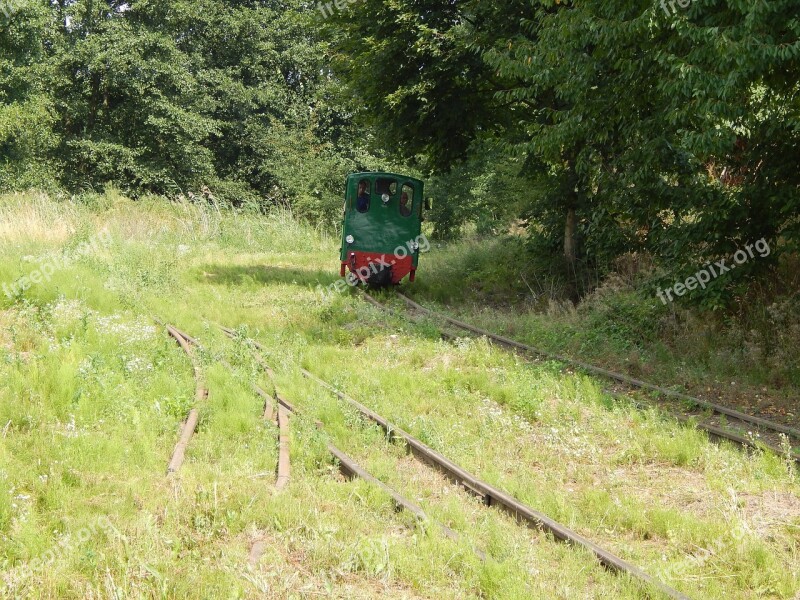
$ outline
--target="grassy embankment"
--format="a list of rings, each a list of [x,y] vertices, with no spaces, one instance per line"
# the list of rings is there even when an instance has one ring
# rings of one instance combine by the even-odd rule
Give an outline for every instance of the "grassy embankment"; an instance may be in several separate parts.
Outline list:
[[[704,311],[681,302],[665,305],[656,295],[657,286],[652,283],[653,266],[640,258],[620,261],[619,270],[577,306],[564,300],[564,283],[555,278],[533,273],[523,263],[522,240],[507,238],[490,242],[470,240],[438,248],[427,257],[418,284],[408,289],[413,297],[494,332],[505,334],[544,350],[588,361],[641,379],[740,407],[747,412],[758,412],[800,426],[800,257],[783,257],[769,291],[759,287],[750,288],[732,313]]]
[[[335,281],[336,242],[281,215],[259,217],[149,201],[134,203],[113,196],[94,198],[91,207],[28,196],[0,199],[0,282],[13,282],[107,228],[111,241],[56,269],[51,278],[0,302],[0,528],[1,595],[60,598],[113,597],[341,597],[510,598],[641,597],[639,585],[597,567],[590,555],[519,527],[416,464],[340,402],[299,375],[298,364],[320,374],[470,470],[697,598],[793,597],[800,588],[800,488],[794,468],[773,454],[746,455],[651,413],[615,405],[600,393],[600,383],[549,363],[530,364],[479,341],[441,342],[433,329],[390,318],[346,293],[323,299],[314,288]],[[248,387],[251,379],[269,385],[242,345],[228,341],[213,324],[236,326],[266,344],[282,392],[306,413],[292,420],[292,482],[283,494],[273,490],[277,450],[275,426],[261,421],[261,402]],[[199,338],[209,350],[202,357],[210,393],[183,469],[172,481],[163,475],[179,424],[195,396],[190,362],[150,319],[154,312]],[[446,540],[435,526],[417,527],[408,515],[395,513],[390,500],[364,483],[341,481],[324,448],[328,439],[464,537],[460,544]],[[256,540],[264,540],[266,553],[255,565],[247,559]],[[481,564],[472,548],[483,549],[491,558]],[[221,356],[236,365],[232,371],[217,364]]]

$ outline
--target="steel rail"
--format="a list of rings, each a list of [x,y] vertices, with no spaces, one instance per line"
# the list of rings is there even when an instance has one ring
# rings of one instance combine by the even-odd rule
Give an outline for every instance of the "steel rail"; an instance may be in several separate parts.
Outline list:
[[[189,443],[195,432],[199,421],[199,410],[194,406],[189,412],[186,419],[182,425],[178,441],[171,456],[167,469],[168,476],[177,472],[183,464]],[[196,384],[195,397],[195,406],[208,397],[208,391],[202,383],[202,373],[186,338],[179,330],[168,324],[164,324],[170,336],[174,338],[192,362]]]
[[[712,438],[717,440],[734,442],[755,450],[768,449],[780,456],[785,456],[785,450],[763,441],[758,441],[720,427],[699,421],[694,421],[688,416],[678,413],[671,413],[676,420],[684,425],[691,426],[706,432]],[[616,399],[632,403],[638,409],[643,410],[649,406],[635,399],[608,389],[602,389],[604,393]],[[790,457],[796,462],[800,463],[800,454],[793,452]]]
[[[253,390],[265,400],[264,418],[271,421],[276,419],[279,429],[279,455],[277,471],[276,489],[280,491],[288,485],[290,478],[289,433],[288,413],[298,414],[296,407],[282,396],[275,387],[275,398],[278,402],[277,413],[273,409],[272,396],[254,383]],[[418,521],[429,522],[429,518],[419,506],[404,497],[398,492],[366,471],[353,459],[333,445],[329,443],[327,449],[334,459],[338,462],[340,470],[344,476],[350,479],[358,477],[380,488],[391,497],[397,510],[408,510]],[[172,472],[177,470],[182,462],[188,442],[196,426],[198,418],[197,409],[191,410],[187,421],[192,423],[191,430],[186,425],[175,453],[179,458]],[[192,356],[190,344],[202,349],[198,340],[178,329],[155,318],[158,322],[163,324],[188,355]],[[249,554],[249,562],[254,565],[263,553],[264,545],[263,539],[253,545]],[[457,532],[443,524],[438,523],[442,533],[448,538],[457,542],[462,538]],[[275,371],[260,357],[254,354],[256,360],[268,374],[274,386]],[[231,338],[235,338],[235,332],[225,327],[220,328]],[[486,561],[486,555],[480,550],[473,549],[479,559]],[[194,364],[196,377],[200,375],[199,368]],[[259,349],[263,351],[263,346],[256,343]],[[207,396],[207,390],[202,397]],[[316,422],[321,427],[322,423]]]
[[[264,420],[269,421],[274,421],[276,418],[276,416],[273,404],[273,397],[265,391],[256,385],[252,385],[254,391],[262,397],[264,401],[264,411],[263,416]]]
[[[756,450],[766,448],[777,454],[782,456],[786,454],[784,449],[764,441],[757,441],[720,427],[699,421],[693,421],[685,415],[677,413],[671,413],[678,421],[704,431],[714,439],[731,441]],[[362,290],[365,300],[375,306],[394,315],[399,314],[389,307],[381,303],[366,292]],[[615,398],[633,402],[638,408],[643,409],[647,406],[632,398],[607,389],[603,389],[604,393]],[[440,329],[440,334],[443,339],[450,341],[456,340],[456,336]],[[790,456],[795,462],[800,463],[800,453],[792,451]],[[417,322],[413,317],[409,317],[413,322]]]
[[[766,448],[779,455],[784,455],[785,453],[783,449],[765,442],[759,442],[736,433],[716,426],[698,421],[692,421],[690,417],[677,413],[671,413],[676,420],[685,425],[694,427],[704,431],[713,438],[725,441],[732,441],[756,450]],[[638,409],[643,410],[649,406],[629,396],[604,388],[602,392],[616,399],[633,403]],[[440,331],[441,338],[450,341],[456,340],[456,336],[444,331]],[[792,457],[796,462],[800,463],[800,454],[796,453],[792,453]],[[379,306],[383,306],[378,303],[372,299]],[[383,308],[390,310],[387,306]]]
[[[682,600],[689,600],[687,596],[649,575],[639,568],[596,545],[586,538],[574,532],[547,516],[521,503],[509,495],[478,479],[420,441],[352,398],[307,370],[300,368],[303,375],[314,381],[354,407],[363,415],[380,426],[391,437],[400,437],[418,459],[439,469],[453,481],[463,486],[467,491],[484,498],[484,502],[487,506],[496,505],[532,528],[548,531],[558,540],[587,548],[604,566],[614,571],[628,574],[654,587],[669,597]],[[268,349],[253,338],[247,338],[247,342],[262,352]],[[232,329],[222,328],[231,338],[236,334]]]
[[[380,488],[393,499],[397,507],[406,510],[413,515],[419,520],[424,521],[428,520],[426,513],[419,506],[405,498],[395,490],[383,482],[372,475],[356,463],[353,459],[331,444],[328,444],[327,447],[332,456],[340,462],[340,469],[345,476],[350,479],[358,477]]]
[[[273,385],[274,391],[274,398],[279,404],[284,406],[290,413],[297,413],[296,408],[280,394],[275,384],[275,373],[271,367],[262,357],[257,354],[251,354],[259,365],[267,374]],[[272,396],[259,387],[254,385],[255,391],[265,399],[265,410],[271,410],[271,406]],[[237,339],[237,333],[232,329],[219,325],[219,328],[231,339]],[[263,346],[250,338],[246,338],[246,342],[251,343],[262,352],[266,350]]]
[[[277,471],[276,490],[282,490],[288,485],[290,477],[289,431],[288,417],[286,409],[281,405],[278,409],[278,415],[277,417],[279,429],[279,458]]]
[[[279,405],[277,415],[273,411],[271,400],[268,394],[257,386],[253,386],[255,391],[265,399],[264,417],[270,420],[274,420],[279,429],[279,456],[275,486],[278,491],[282,490],[288,485],[290,478],[290,444],[288,418],[283,408],[293,411],[292,405],[278,397],[279,402],[283,407]],[[167,325],[175,339],[182,338],[179,342],[186,352],[190,352],[189,343],[202,351],[202,346],[198,340],[173,326]],[[233,367],[226,361],[219,361],[230,369]],[[188,442],[183,446],[183,453]],[[199,373],[197,366],[195,374]]]
[[[634,387],[655,391],[661,394],[687,402],[698,407],[705,408],[750,424],[759,426],[772,431],[789,435],[800,440],[800,430],[753,415],[741,412],[734,409],[637,379],[593,365],[528,345],[474,326],[439,312],[426,308],[400,292],[396,292],[398,296],[414,309],[429,315],[442,319],[459,328],[493,340],[504,346],[530,353],[535,354],[573,366],[587,372],[600,375]],[[373,299],[373,304],[379,304]]]
[[[523,504],[507,494],[478,479],[437,452],[332,385],[305,369],[301,368],[303,375],[325,388],[352,406],[368,419],[376,423],[391,437],[401,437],[416,458],[439,469],[452,481],[463,486],[467,491],[483,498],[486,506],[497,505],[519,521],[523,521],[533,528],[548,531],[558,540],[587,548],[603,565],[612,570],[629,574],[653,586],[670,597],[686,600],[688,597],[654,578],[635,566],[598,546],[593,542],[574,532],[547,516]],[[247,337],[247,342],[264,353],[267,349],[256,340]],[[228,328],[227,333],[232,337],[236,333]],[[375,299],[376,306],[386,308]]]
[[[498,506],[520,521],[533,528],[543,530],[552,534],[555,539],[588,549],[605,566],[614,571],[627,574],[644,582],[672,598],[686,600],[687,596],[649,575],[641,569],[597,545],[593,542],[559,523],[546,515],[531,508],[504,492],[479,479],[422,442],[346,394],[307,370],[300,368],[303,375],[325,388],[352,406],[367,419],[376,423],[391,437],[402,439],[415,456],[422,461],[438,468],[451,480],[461,485],[468,491],[482,498],[487,506]]]
[[[380,488],[393,499],[398,510],[406,510],[418,520],[424,522],[431,521],[426,513],[417,505],[404,497],[392,488],[366,471],[348,456],[331,444],[327,444],[328,450],[339,463],[340,471],[347,477],[351,479],[357,477]],[[461,541],[461,536],[455,531],[442,523],[437,523],[444,536],[456,542]],[[485,561],[487,557],[483,551],[473,548],[473,550],[480,560]]]
[[[333,445],[329,443],[327,447],[332,456],[341,462],[340,469],[345,476],[351,479],[356,476],[380,487],[392,497],[398,507],[407,510],[422,520],[428,520],[427,515],[414,503],[406,499],[391,487],[374,477],[361,467],[350,457]],[[299,410],[291,403],[277,393],[280,408],[295,415],[301,414]],[[270,397],[268,393],[255,384],[253,387],[259,395],[265,398]],[[322,428],[322,422],[317,422],[318,427]]]

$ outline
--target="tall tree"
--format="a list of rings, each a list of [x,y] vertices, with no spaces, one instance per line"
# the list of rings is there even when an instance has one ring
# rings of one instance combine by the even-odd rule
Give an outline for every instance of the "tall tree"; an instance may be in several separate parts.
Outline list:
[[[0,36],[0,58],[19,73],[0,72],[0,87],[9,73],[6,97],[0,96],[0,114],[7,110],[8,135],[0,121],[9,169],[20,169],[34,156],[69,189],[100,188],[110,182],[132,195],[150,192],[172,195],[194,192],[236,203],[289,203],[313,218],[330,220],[339,209],[341,178],[365,157],[358,136],[352,135],[349,111],[334,104],[338,84],[324,64],[324,46],[303,0],[57,0],[37,0],[36,10],[20,14]],[[21,126],[27,136],[52,132],[44,145],[21,139]],[[15,188],[19,181],[9,177],[0,180],[0,187]],[[34,115],[41,114],[29,128],[17,117],[24,112],[30,122]],[[25,98],[35,98],[36,104],[21,105]]]

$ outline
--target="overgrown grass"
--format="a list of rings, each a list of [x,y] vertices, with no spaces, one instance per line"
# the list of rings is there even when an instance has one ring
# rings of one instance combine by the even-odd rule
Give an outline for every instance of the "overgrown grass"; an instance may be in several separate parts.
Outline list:
[[[800,398],[800,305],[796,257],[785,256],[770,294],[755,286],[733,313],[717,313],[676,303],[665,306],[635,264],[620,263],[620,272],[612,275],[576,306],[566,300],[562,282],[548,274],[553,271],[532,269],[522,241],[511,238],[493,241],[472,239],[436,249],[423,260],[419,282],[410,291],[418,300],[436,303],[474,323],[526,342],[542,349],[598,363],[636,377],[686,389],[703,396],[728,400],[749,410],[761,410],[800,422],[797,403]]]
[[[654,411],[642,412],[604,396],[596,380],[562,372],[552,362],[530,364],[478,340],[440,341],[433,327],[390,317],[348,294],[324,298],[315,289],[336,280],[336,243],[282,214],[223,213],[192,205],[167,204],[152,198],[135,204],[111,194],[80,205],[29,197],[0,198],[0,281],[15,282],[48,257],[107,227],[113,243],[86,255],[12,299],[0,297],[0,596],[49,598],[122,597],[332,597],[639,598],[647,593],[638,583],[605,571],[586,553],[519,526],[419,465],[332,395],[300,376],[300,364],[332,381],[466,468],[697,598],[793,597],[800,589],[798,546],[800,491],[794,467],[768,453],[749,456],[678,425]],[[283,494],[273,491],[277,454],[277,428],[261,420],[262,406],[249,384],[270,385],[242,341],[230,341],[215,326],[221,322],[265,343],[281,392],[304,412],[292,420],[292,482]],[[155,313],[199,338],[206,348],[200,355],[210,393],[183,469],[173,481],[163,473],[180,424],[195,396],[189,359],[150,319]],[[326,452],[330,441],[425,509],[433,521],[423,526],[395,510],[390,499],[364,482],[344,482]],[[247,556],[255,540],[264,542],[265,555],[254,565]],[[444,538],[435,523],[446,524],[462,534],[459,543]],[[26,219],[27,236],[12,227],[18,215]],[[490,559],[481,563],[474,549],[486,552]]]

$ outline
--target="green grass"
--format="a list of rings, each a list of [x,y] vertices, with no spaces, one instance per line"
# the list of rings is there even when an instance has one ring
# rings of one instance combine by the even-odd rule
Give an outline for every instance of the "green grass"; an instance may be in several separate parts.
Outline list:
[[[647,282],[647,269],[631,273],[613,274],[576,306],[563,299],[565,283],[536,267],[519,239],[505,238],[494,240],[467,240],[437,249],[423,259],[419,281],[409,289],[416,300],[431,307],[439,307],[474,324],[555,353],[598,364],[619,372],[712,399],[722,399],[747,411],[763,410],[800,425],[797,401],[800,396],[800,304],[797,286],[797,256],[786,256],[775,276],[774,287],[783,289],[782,295],[753,292],[728,314],[716,313],[677,303],[665,307],[655,294],[655,287]]]
[[[264,597],[411,598],[639,598],[647,594],[640,584],[602,569],[586,551],[559,544],[544,534],[519,527],[501,512],[489,509],[414,460],[341,401],[300,374],[300,365],[326,378],[472,472],[696,598],[792,598],[800,591],[798,539],[800,492],[796,471],[780,457],[716,445],[654,411],[641,412],[605,397],[597,380],[565,372],[550,362],[529,363],[478,340],[440,341],[433,327],[390,317],[349,294],[323,298],[315,288],[337,280],[336,241],[298,223],[286,214],[219,213],[195,206],[102,197],[89,206],[26,196],[0,198],[0,281],[13,282],[31,271],[40,256],[57,254],[105,227],[112,233],[112,245],[82,257],[13,299],[0,299],[0,596],[47,598],[251,598]],[[292,481],[283,493],[274,492],[278,430],[261,419],[262,403],[250,388],[252,380],[272,389],[243,341],[226,339],[215,324],[229,325],[265,344],[279,390],[303,412],[291,420]],[[151,319],[155,313],[201,340],[205,349],[199,355],[210,392],[181,472],[170,480],[164,473],[181,422],[195,398],[191,362]],[[418,525],[409,514],[395,512],[391,499],[365,482],[344,482],[326,451],[330,441],[423,508],[432,522]],[[247,557],[255,540],[263,540],[265,554],[252,566]],[[443,537],[436,524],[446,524],[462,535],[458,543]],[[486,552],[490,559],[481,563],[474,549]],[[24,233],[12,224],[25,221]]]

